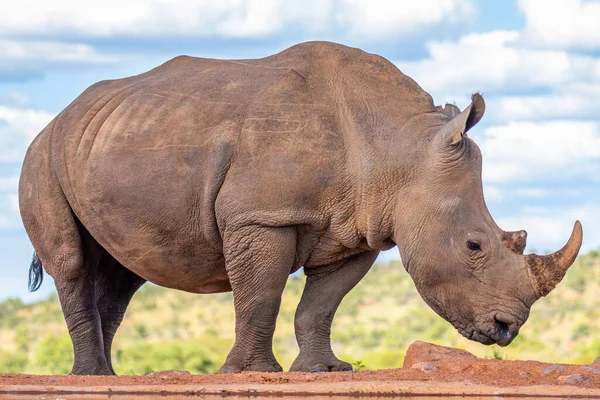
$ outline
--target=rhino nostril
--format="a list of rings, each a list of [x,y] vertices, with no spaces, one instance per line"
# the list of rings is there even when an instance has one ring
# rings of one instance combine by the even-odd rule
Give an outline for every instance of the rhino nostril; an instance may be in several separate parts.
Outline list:
[[[510,339],[511,335],[509,328],[509,324],[495,317],[495,322],[497,326],[499,334],[500,334],[501,338],[506,340]]]

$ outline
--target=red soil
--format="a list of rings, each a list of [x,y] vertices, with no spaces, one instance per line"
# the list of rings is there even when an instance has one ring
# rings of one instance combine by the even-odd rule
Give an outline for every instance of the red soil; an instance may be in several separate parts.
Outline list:
[[[317,373],[267,373],[249,372],[227,375],[193,375],[186,371],[162,371],[143,376],[100,377],[94,376],[45,376],[10,374],[0,374],[0,396],[7,393],[54,391],[61,392],[86,387],[89,394],[91,387],[101,387],[109,391],[133,391],[131,387],[144,388],[154,392],[171,390],[161,388],[188,388],[194,385],[204,388],[202,393],[209,393],[206,388],[251,387],[248,385],[265,384],[265,388],[282,388],[287,385],[310,388],[312,394],[321,386],[323,393],[338,393],[343,386],[338,383],[369,383],[375,390],[380,384],[422,382],[421,386],[452,385],[459,383],[467,387],[482,385],[495,388],[508,388],[544,385],[549,393],[568,394],[570,388],[586,389],[589,395],[600,396],[600,359],[588,366],[543,363],[534,361],[508,361],[480,359],[465,351],[415,341],[408,350],[403,368],[386,370],[347,372]],[[260,394],[261,385],[250,393]],[[337,391],[328,390],[337,386]]]

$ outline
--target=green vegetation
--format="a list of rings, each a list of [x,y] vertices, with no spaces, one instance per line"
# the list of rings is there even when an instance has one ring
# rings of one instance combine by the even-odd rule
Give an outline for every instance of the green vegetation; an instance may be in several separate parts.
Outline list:
[[[534,305],[529,320],[521,330],[519,337],[508,348],[488,347],[464,339],[448,324],[427,307],[418,295],[410,278],[399,262],[375,266],[362,282],[347,296],[337,312],[332,331],[333,347],[341,359],[354,362],[355,369],[374,369],[400,367],[407,347],[416,339],[465,349],[481,357],[509,359],[533,359],[542,361],[588,363],[600,356],[600,335],[597,330],[600,317],[600,252],[594,251],[579,258],[560,285],[547,297]],[[162,288],[146,284],[135,296],[113,345],[114,368],[120,374],[142,374],[165,369],[185,369],[195,373],[216,372],[224,360],[234,340],[234,314],[231,294],[197,295]],[[53,373],[69,373],[72,361],[72,347],[57,299],[55,294],[46,300],[31,304],[12,299],[0,303],[0,372]],[[289,278],[284,295],[274,341],[274,352],[283,367],[288,369],[297,353],[293,327],[294,312],[304,284],[303,275]]]
[[[503,360],[504,358],[500,352],[496,349],[493,350],[492,358],[495,359],[499,360]]]
[[[351,363],[355,371],[358,371],[367,369],[367,368],[362,361],[363,360],[358,360],[356,361]]]

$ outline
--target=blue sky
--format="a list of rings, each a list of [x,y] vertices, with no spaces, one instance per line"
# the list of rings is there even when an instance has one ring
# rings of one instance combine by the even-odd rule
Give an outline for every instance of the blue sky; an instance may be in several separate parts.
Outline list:
[[[497,222],[507,230],[526,229],[529,233],[529,252],[559,248],[567,239],[574,221],[580,218],[584,227],[584,251],[600,248],[600,18],[600,1],[566,0],[530,0],[508,1],[476,0],[311,0],[295,1],[273,0],[141,0],[96,2],[95,6],[76,0],[23,0],[3,4],[0,16],[0,299],[18,296],[28,301],[49,295],[55,288],[49,278],[35,295],[26,293],[26,281],[32,248],[18,216],[17,183],[24,152],[37,133],[86,87],[97,81],[141,73],[179,54],[225,58],[252,58],[270,55],[298,42],[310,40],[332,40],[385,56],[432,94],[436,103],[452,102],[464,109],[474,91],[482,92],[487,102],[486,116],[470,134],[480,145],[484,159],[484,188],[488,205]],[[385,254],[384,258],[398,258],[396,248]]]

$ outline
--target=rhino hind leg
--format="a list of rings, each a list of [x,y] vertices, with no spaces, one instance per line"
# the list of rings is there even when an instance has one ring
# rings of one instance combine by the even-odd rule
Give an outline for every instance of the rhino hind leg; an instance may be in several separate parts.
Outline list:
[[[115,375],[106,354],[101,311],[98,300],[99,295],[97,281],[101,276],[100,263],[107,252],[96,242],[82,225],[78,223],[79,232],[81,237],[81,245],[83,252],[83,264],[80,268],[80,275],[75,279],[60,279],[56,281],[56,285],[61,305],[73,344],[74,350],[74,364],[71,374],[78,375]]]
[[[272,353],[272,340],[283,291],[286,282],[294,263],[296,243],[296,227],[284,227],[278,228],[262,227],[254,225],[231,233],[226,232],[224,236],[226,269],[232,288],[236,320],[235,343],[220,371],[222,373],[231,373],[244,371],[278,372],[283,370]]]
[[[330,337],[331,327],[334,315],[343,298],[364,276],[372,266],[379,252],[375,251],[358,254],[350,257],[343,262],[326,266],[306,269],[307,281],[295,317],[295,330],[300,352],[290,369],[292,371],[315,372],[342,371],[352,371],[352,367],[349,363],[339,360],[334,354],[331,348]]]
[[[95,302],[93,276],[96,257],[89,235],[78,221],[65,197],[54,171],[49,155],[50,130],[45,130],[36,139],[30,148],[24,161],[19,188],[20,209],[25,227],[38,257],[47,273],[53,277],[74,349],[74,362],[72,374],[83,375],[102,375],[112,374],[105,358],[100,316]]]
[[[80,279],[60,282],[56,282],[57,289],[62,309],[73,344],[74,352],[74,363],[71,374],[76,375],[113,375],[114,373],[109,366],[105,357],[101,326],[101,320],[93,298],[93,284],[84,276]]]
[[[100,259],[96,272],[95,285],[95,292],[96,304],[100,316],[103,340],[105,358],[109,368],[114,375],[115,373],[112,364],[111,349],[114,336],[123,319],[125,313],[131,299],[135,293],[146,281],[123,266],[111,256],[108,252],[104,252]]]
[[[53,263],[43,262],[47,270],[53,270],[53,276],[69,333],[73,344],[74,354],[74,363],[71,374],[76,375],[114,375],[106,358],[105,353],[100,313],[97,306],[95,289],[96,271],[101,251],[99,247],[83,227],[78,222],[81,241],[77,243],[67,242],[55,250],[53,260],[59,260],[63,262]],[[74,252],[80,252],[82,257],[73,257]]]

